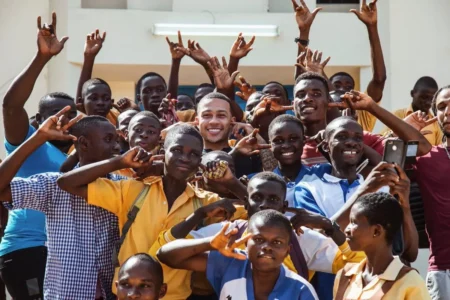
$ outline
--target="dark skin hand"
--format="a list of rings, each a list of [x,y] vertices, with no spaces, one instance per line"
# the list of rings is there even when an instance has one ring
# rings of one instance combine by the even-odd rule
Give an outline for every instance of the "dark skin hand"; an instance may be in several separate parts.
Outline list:
[[[236,81],[234,83],[237,88],[239,88],[240,91],[236,92],[236,96],[240,97],[242,100],[247,101],[250,97],[252,94],[256,92],[256,90],[251,84],[247,82],[243,76],[239,76],[239,78],[240,82]]]
[[[81,115],[71,120],[68,119],[65,114],[71,109],[69,105],[55,115],[48,118],[34,134],[15,150],[12,154],[7,156],[5,160],[0,165],[0,172],[3,176],[0,176],[0,200],[6,202],[11,202],[12,198],[10,184],[17,172],[25,161],[32,153],[46,142],[50,140],[76,140],[76,138],[68,133],[68,129],[82,117]]]
[[[82,88],[84,84],[87,80],[91,79],[92,75],[93,68],[96,56],[99,53],[106,38],[106,31],[101,36],[99,29],[96,29],[95,31],[87,35],[84,50],[84,61],[77,88],[76,98],[77,100],[77,109],[84,112],[84,109],[82,95]]]
[[[190,56],[193,60],[202,66],[205,70],[209,78],[211,83],[214,84],[214,79],[212,71],[208,65],[207,63],[211,58],[209,54],[194,40],[188,40],[188,47],[186,48],[178,46],[175,50],[180,51],[186,55]]]
[[[311,13],[304,0],[300,0],[300,6],[296,0],[292,0],[293,8],[295,13],[295,17],[299,30],[299,37],[301,40],[305,40],[309,41],[309,35],[311,27],[317,14],[323,8],[318,7]],[[302,70],[297,65],[295,69],[294,79],[295,79],[302,74]],[[297,56],[298,56],[305,51],[305,47],[298,42],[298,51]]]
[[[180,31],[178,31],[178,42],[176,43],[170,41],[168,37],[165,38],[168,44],[171,55],[172,61],[170,75],[168,85],[168,92],[174,97],[172,98],[177,98],[178,94],[179,78],[179,72],[180,68],[181,60],[186,54],[182,51],[176,49],[180,48],[184,48],[182,37]]]
[[[227,63],[225,57],[222,57],[222,66],[217,57],[212,57],[208,63],[209,68],[212,70],[215,84],[217,88],[217,91],[224,94],[230,98],[231,102],[230,101],[232,115],[238,120],[242,120],[243,116],[243,112],[239,106],[234,100],[234,84],[236,77],[239,73],[239,71],[234,71],[233,73],[229,73]]]
[[[15,79],[6,93],[3,102],[3,122],[5,133],[5,137],[8,142],[14,145],[18,145],[23,142],[28,132],[29,126],[29,118],[24,106],[32,91],[35,83],[39,75],[44,67],[52,57],[58,55],[63,49],[68,37],[57,38],[56,33],[56,28],[57,22],[56,13],[52,12],[52,23],[41,25],[41,17],[37,17],[37,40],[38,50],[31,62]]]
[[[379,36],[377,26],[377,0],[373,1],[367,5],[367,0],[363,0],[361,3],[361,7],[359,11],[353,9],[349,10],[356,15],[360,21],[366,25],[368,32],[371,50],[371,58],[373,69],[373,76],[367,87],[367,94],[373,98],[375,102],[380,102],[382,98],[384,88],[387,75],[384,60],[383,53]]]

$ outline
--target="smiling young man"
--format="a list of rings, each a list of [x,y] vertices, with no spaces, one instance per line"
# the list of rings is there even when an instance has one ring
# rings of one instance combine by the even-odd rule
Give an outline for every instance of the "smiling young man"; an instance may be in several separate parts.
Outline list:
[[[316,136],[321,130],[325,130],[327,123],[326,119],[328,107],[331,101],[329,94],[328,85],[326,79],[316,73],[307,72],[298,77],[294,89],[295,100],[294,101],[294,110],[296,115],[302,122],[305,128],[305,135],[309,137]],[[415,128],[399,119],[388,111],[376,104],[374,100],[369,96],[360,92],[352,91],[347,97],[349,101],[341,105],[346,106],[350,105],[353,110],[364,110],[369,112],[379,120],[389,127],[399,138],[405,141],[418,141],[419,143],[417,155],[420,156],[430,152],[431,146],[423,135]],[[309,165],[328,162],[317,149],[317,142],[313,141],[309,141],[304,144],[302,159],[304,164]],[[372,134],[368,132],[363,132],[363,138],[364,144],[376,150],[379,154],[383,153],[385,140],[382,136]]]
[[[232,127],[231,123],[235,121],[235,119],[232,115],[230,101],[228,97],[220,93],[210,93],[202,98],[198,104],[196,121],[198,122],[198,126],[205,145],[204,152],[219,150],[232,154],[235,163],[236,171],[236,177],[239,178],[244,175],[248,175],[262,171],[262,163],[259,155],[246,156],[239,153],[232,152],[233,148],[230,147],[228,142]]]

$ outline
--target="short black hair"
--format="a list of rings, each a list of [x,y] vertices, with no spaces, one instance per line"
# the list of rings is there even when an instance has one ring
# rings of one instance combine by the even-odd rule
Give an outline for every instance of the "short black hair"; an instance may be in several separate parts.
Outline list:
[[[355,81],[354,79],[349,73],[345,72],[338,72],[334,74],[329,78],[330,82],[332,82],[335,77],[340,76],[347,76],[352,79],[353,85],[355,85]]]
[[[311,72],[306,72],[297,77],[294,88],[295,90],[295,86],[297,86],[300,81],[305,80],[317,80],[321,82],[324,86],[324,88],[327,94],[329,94],[329,88],[327,79],[321,75],[317,73]]]
[[[127,114],[133,113],[131,114],[133,114],[131,118],[135,116],[136,114],[140,112],[140,111],[135,110],[133,109],[129,109],[124,111],[118,115],[116,124],[116,128],[119,128],[119,118],[124,115]],[[131,119],[130,120],[131,122]]]
[[[258,173],[252,177],[249,181],[247,186],[249,187],[250,186],[252,181],[257,179],[269,181],[277,183],[281,185],[283,190],[285,191],[287,190],[287,186],[285,181],[284,181],[282,177],[272,172],[266,171]]]
[[[275,227],[280,227],[284,229],[288,235],[290,240],[293,228],[289,220],[281,213],[275,210],[271,209],[266,209],[258,212],[252,215],[248,223],[248,228],[250,228],[255,221],[260,219],[263,222],[264,226]]]
[[[217,92],[211,92],[198,101],[197,106],[197,111],[201,104],[202,102],[213,99],[218,99],[222,100],[226,102],[230,105],[230,113],[231,111],[231,100],[225,95],[221,93]]]
[[[428,76],[423,76],[417,80],[414,86],[413,90],[417,90],[421,88],[427,88],[438,89],[438,85],[436,81],[432,77]]]
[[[168,131],[164,142],[164,149],[168,149],[170,144],[171,144],[177,135],[189,135],[193,137],[194,137],[200,141],[202,147],[202,149],[204,144],[203,139],[200,133],[194,126],[187,124],[180,124],[176,126],[175,126]]]
[[[278,116],[274,119],[273,119],[268,128],[268,130],[269,140],[272,135],[271,132],[272,134],[273,127],[278,124],[291,122],[294,123],[299,126],[302,135],[304,135],[304,129],[303,125],[300,120],[296,117],[291,115],[284,114],[279,116]]]
[[[195,93],[201,88],[203,88],[208,87],[213,89],[215,88],[213,84],[209,83],[203,83],[201,84],[196,88]]]
[[[70,134],[74,135],[75,137],[86,136],[92,129],[93,128],[104,122],[108,123],[112,125],[109,120],[104,117],[95,115],[91,115],[93,116],[86,116],[81,119],[76,123],[69,129]]]
[[[436,103],[438,95],[444,90],[449,89],[450,89],[450,85],[448,85],[441,87],[434,95],[432,101],[432,103],[431,107],[433,112],[436,117],[437,114],[437,108]]]
[[[370,225],[380,225],[386,230],[386,241],[390,246],[393,242],[394,238],[396,234],[401,228],[403,221],[403,211],[398,201],[391,195],[387,193],[375,192],[377,193],[369,193],[362,196],[357,199],[354,205],[358,205],[361,210],[360,211],[366,218]]]
[[[289,101],[289,96],[288,91],[285,86],[281,83],[276,81],[270,81],[264,85],[264,87],[270,84],[276,84],[280,86],[281,86],[285,94],[287,100],[288,99]]]
[[[144,117],[151,118],[155,120],[156,120],[160,127],[161,129],[161,123],[159,119],[153,112],[147,111],[143,111],[139,112],[130,119],[129,126],[134,122],[132,121],[140,117]],[[129,127],[128,130],[130,130]]]
[[[224,160],[228,162],[231,161],[233,164],[234,166],[234,161],[232,156],[228,153],[224,151],[219,150],[215,150],[206,153],[202,155],[202,158],[201,163],[204,165],[213,160],[214,156],[217,156],[220,160],[220,158],[224,158]],[[232,170],[233,175],[235,175],[235,170],[232,169],[234,168],[230,168],[231,172]]]
[[[164,85],[166,88],[167,90],[167,84],[164,78],[159,74],[155,72],[148,72],[146,73],[140,77],[136,84],[135,90],[136,98],[138,98],[140,94],[140,91],[143,80],[144,80],[149,77],[158,77],[162,80]]]
[[[335,128],[334,127],[335,123],[341,122],[344,121],[352,122],[357,124],[360,126],[361,126],[353,117],[347,116],[342,116],[332,120],[331,122],[327,124],[324,135],[326,140],[327,139],[328,139],[330,135],[334,132]]]
[[[195,105],[195,102],[192,96],[184,93],[181,93],[176,96],[178,97],[179,96],[183,96],[188,97]]]
[[[38,107],[38,111],[41,112],[46,109],[47,105],[53,100],[56,98],[64,99],[70,101],[74,103],[74,98],[67,94],[62,92],[53,92],[45,95],[39,100]]]
[[[86,97],[87,89],[93,85],[98,85],[103,84],[101,85],[106,85],[109,89],[111,92],[111,89],[109,85],[105,80],[98,78],[93,78],[88,80],[83,84],[82,89],[82,98]]]
[[[146,253],[138,253],[129,257],[121,266],[119,272],[119,278],[122,274],[124,266],[130,261],[130,260],[135,259],[140,262],[145,263],[149,269],[150,273],[154,274],[155,276],[155,281],[157,280],[156,284],[162,285],[164,283],[164,279],[163,272],[161,264],[158,260]]]

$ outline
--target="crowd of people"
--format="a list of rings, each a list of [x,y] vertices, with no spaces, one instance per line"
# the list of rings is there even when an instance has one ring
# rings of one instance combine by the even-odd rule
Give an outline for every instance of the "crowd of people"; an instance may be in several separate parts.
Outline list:
[[[225,300],[248,299],[450,299],[450,194],[445,186],[450,169],[450,86],[439,87],[433,78],[426,76],[419,79],[411,91],[411,106],[392,113],[383,108],[383,91],[386,79],[386,70],[377,25],[377,4],[363,0],[360,10],[351,10],[367,29],[371,50],[373,77],[364,92],[355,91],[355,79],[344,71],[327,78],[325,67],[331,58],[323,59],[322,52],[309,48],[311,27],[321,8],[310,11],[303,0],[292,0],[299,36],[294,40],[299,56],[295,58],[294,99],[289,99],[287,89],[278,81],[269,81],[260,92],[238,74],[239,61],[250,54],[257,41],[239,35],[231,48],[229,59],[212,56],[195,41],[185,41],[179,31],[176,43],[166,37],[172,60],[168,81],[155,72],[146,73],[137,81],[135,99],[124,98],[114,102],[110,86],[101,78],[91,78],[95,60],[106,40],[106,34],[96,30],[86,36],[83,65],[75,98],[60,90],[42,96],[35,115],[31,117],[24,108],[36,81],[46,64],[64,48],[69,37],[57,38],[57,18],[54,12],[50,23],[42,24],[41,17],[37,18],[37,51],[28,66],[14,79],[3,100],[3,121],[7,154],[0,166],[0,200],[3,204],[1,219],[4,233],[0,245],[0,276],[12,299],[221,299]],[[211,82],[199,84],[194,95],[178,94],[181,61],[189,57],[205,69]],[[424,216],[431,254],[426,283],[411,265],[418,257],[419,239],[416,214]],[[417,144],[417,153],[403,165],[382,160],[387,142],[398,140]],[[419,211],[411,209],[411,200],[418,190],[423,207]],[[372,132],[377,119],[386,126],[381,134]],[[238,105],[237,96],[247,103],[244,110]]]

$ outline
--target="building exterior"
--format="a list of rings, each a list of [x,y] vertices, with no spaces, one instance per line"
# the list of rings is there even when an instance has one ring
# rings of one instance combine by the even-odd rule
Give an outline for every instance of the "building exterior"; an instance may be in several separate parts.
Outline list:
[[[135,82],[144,72],[155,71],[168,78],[171,59],[165,37],[154,35],[152,31],[154,23],[262,25],[278,25],[278,37],[257,37],[253,51],[241,61],[239,69],[248,81],[255,85],[262,85],[271,80],[277,80],[288,86],[294,84],[293,74],[297,48],[293,40],[299,35],[290,0],[230,0],[226,1],[208,0],[45,0],[22,1],[0,0],[0,97],[2,98],[13,79],[31,59],[36,50],[36,18],[40,15],[45,23],[53,10],[58,14],[57,33],[59,37],[70,36],[65,48],[43,71],[26,106],[29,115],[36,113],[38,100],[47,92],[62,91],[74,96],[83,60],[83,48],[86,35],[97,28],[107,32],[107,39],[97,59],[93,75],[109,82],[113,91],[113,97],[117,100],[124,96],[134,99]],[[378,24],[387,70],[387,80],[382,105],[391,110],[407,106],[411,102],[409,93],[418,78],[425,75],[433,76],[441,86],[450,83],[450,19],[445,15],[450,9],[450,0],[423,1],[419,0],[379,0],[378,5]],[[347,12],[351,8],[358,8],[358,4],[338,4],[358,2],[353,0],[317,0],[324,9],[317,16],[310,35],[310,48],[324,51],[324,56],[332,56],[326,71],[329,76],[338,71],[345,71],[355,76],[357,88],[364,90],[371,77],[370,47],[365,26],[352,14]],[[184,42],[194,38],[210,55],[227,56],[235,37],[184,36]],[[180,75],[180,86],[195,86],[208,80],[204,70],[187,56],[183,59]],[[305,0],[311,10],[318,5],[315,0]],[[0,157],[5,157],[4,149],[0,146]],[[3,130],[0,130],[0,138],[3,139]]]

